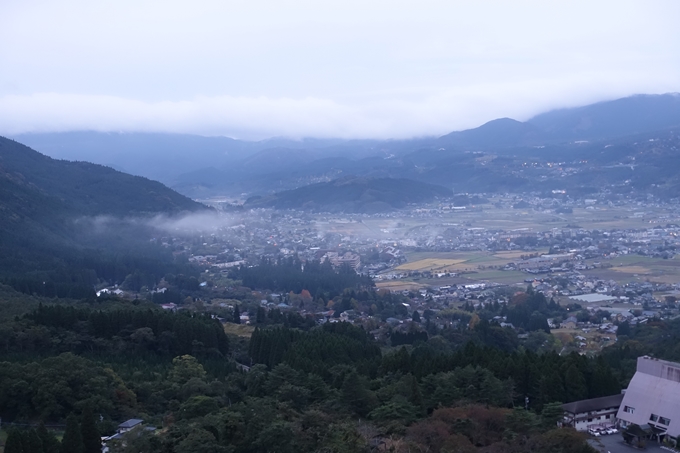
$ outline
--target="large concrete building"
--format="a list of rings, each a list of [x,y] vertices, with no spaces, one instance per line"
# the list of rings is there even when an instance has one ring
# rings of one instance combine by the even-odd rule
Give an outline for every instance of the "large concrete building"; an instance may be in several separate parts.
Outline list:
[[[675,442],[680,434],[680,364],[644,356],[638,358],[636,372],[629,385],[617,413],[617,418],[621,427],[625,428],[635,424],[646,429],[650,428],[653,433],[660,438],[668,437]]]

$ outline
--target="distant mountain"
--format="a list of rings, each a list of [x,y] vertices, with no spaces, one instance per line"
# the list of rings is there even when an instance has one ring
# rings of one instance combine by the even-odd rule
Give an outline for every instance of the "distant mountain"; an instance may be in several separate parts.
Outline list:
[[[264,197],[254,197],[246,202],[245,207],[249,208],[264,207],[272,207],[282,209],[303,209],[313,211],[357,212],[370,213],[388,211],[403,208],[409,203],[417,203],[431,201],[438,197],[449,197],[453,195],[451,190],[443,187],[406,179],[346,177],[334,181],[314,184]]]
[[[638,95],[611,101],[602,102],[582,107],[556,110],[538,115],[528,120],[528,124],[541,131],[542,136],[546,139],[555,140],[584,140],[603,139],[623,137],[647,132],[658,131],[674,127],[680,126],[680,93],[659,95]]]
[[[57,133],[30,133],[18,135],[13,138],[53,158],[97,163],[126,171],[132,174],[166,182],[173,176],[211,166],[220,166],[241,160],[259,150],[253,142],[246,142],[224,137],[206,137],[184,134],[144,133],[105,133],[88,131]]]
[[[680,93],[659,95],[638,95],[611,101],[607,101],[576,108],[554,110],[536,116],[524,123],[507,118],[493,120],[477,128],[448,134],[437,139],[438,144],[459,149],[480,150],[494,150],[562,142],[618,138],[680,126]]]
[[[521,122],[508,118],[503,118],[490,121],[477,128],[451,133],[441,137],[438,141],[439,144],[461,148],[487,149],[494,148],[505,148],[511,146],[530,145],[542,140],[542,131],[531,124]]]
[[[472,129],[453,132],[440,137],[427,137],[409,140],[271,139],[254,142],[236,140],[224,137],[204,137],[176,134],[74,132],[55,134],[24,134],[16,138],[51,156],[72,160],[85,160],[108,165],[157,180],[190,197],[203,198],[219,195],[239,197],[268,194],[352,175],[374,178],[403,178],[438,184],[461,191],[514,191],[529,189],[536,182],[526,175],[527,169],[513,167],[522,159],[530,157],[540,160],[567,160],[587,156],[583,143],[587,141],[593,144],[604,140],[619,144],[635,142],[639,136],[667,132],[680,125],[680,94],[641,95],[574,108],[557,110],[541,114],[525,122],[504,118],[494,120]],[[614,162],[621,145],[597,158]],[[505,163],[491,161],[479,153],[503,156]]]
[[[182,211],[193,211],[204,209],[203,206],[155,181],[123,173],[108,167],[84,162],[74,162],[52,159],[12,140],[0,137],[0,173],[3,195],[0,200],[3,209],[26,208],[10,204],[14,194],[20,192],[32,193],[43,199],[45,204],[58,208],[63,215],[116,215],[120,216],[153,213],[176,213]]]
[[[157,252],[149,250],[150,227],[117,221],[131,217],[142,219],[159,214],[170,215],[209,209],[154,181],[122,173],[107,167],[83,162],[71,162],[52,159],[10,139],[0,137],[0,277],[18,275],[23,279],[52,280],[89,287],[101,278],[116,281],[126,277],[126,269],[143,268],[150,273],[150,262],[160,273],[165,266],[159,264]],[[103,217],[110,219],[108,228],[95,219]],[[125,255],[127,262],[119,262]]]

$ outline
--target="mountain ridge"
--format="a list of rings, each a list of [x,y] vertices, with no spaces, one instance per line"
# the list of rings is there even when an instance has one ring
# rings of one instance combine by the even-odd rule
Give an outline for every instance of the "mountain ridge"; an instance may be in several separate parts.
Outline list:
[[[159,180],[187,196],[207,198],[217,195],[250,196],[299,187],[321,180],[330,180],[351,174],[372,177],[392,177],[424,180],[433,171],[436,175],[434,182],[465,191],[498,188],[506,190],[519,180],[512,174],[494,174],[482,165],[475,165],[466,152],[545,157],[556,151],[561,159],[569,159],[569,146],[586,141],[620,140],[647,134],[662,133],[680,125],[680,95],[674,94],[639,95],[572,108],[552,110],[535,116],[524,122],[506,118],[492,120],[476,128],[452,132],[439,137],[426,137],[407,140],[362,140],[316,139],[293,140],[274,138],[257,142],[245,142],[228,138],[162,134],[102,134],[84,133],[81,141],[77,133],[26,136],[29,142],[33,141],[62,156],[69,154],[66,149],[72,145],[77,149],[69,155],[83,156],[88,149],[93,159]],[[432,168],[438,161],[455,177],[447,177],[440,169]],[[486,177],[505,183],[499,185],[484,182]],[[580,155],[580,149],[573,148],[573,156]]]
[[[393,210],[402,208],[411,203],[430,201],[438,197],[449,197],[453,195],[452,191],[444,187],[403,178],[378,178],[348,176],[331,181],[317,183],[263,197],[254,197],[246,201],[245,208],[270,207],[282,209],[301,209],[317,211],[373,213]]]

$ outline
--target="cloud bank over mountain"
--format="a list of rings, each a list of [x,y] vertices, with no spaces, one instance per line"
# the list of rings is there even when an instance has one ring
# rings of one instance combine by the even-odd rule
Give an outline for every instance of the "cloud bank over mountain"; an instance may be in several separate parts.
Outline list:
[[[680,16],[680,4],[672,1],[634,2],[473,2],[430,1],[426,2],[279,2],[257,1],[242,3],[208,1],[184,2],[99,2],[4,2],[0,7],[0,42],[13,43],[0,50],[0,134],[76,130],[178,132],[255,139],[274,136],[364,138],[401,138],[439,134],[475,126],[501,116],[522,120],[552,108],[569,107],[640,93],[680,92],[680,63],[675,52],[680,33],[674,19]]]

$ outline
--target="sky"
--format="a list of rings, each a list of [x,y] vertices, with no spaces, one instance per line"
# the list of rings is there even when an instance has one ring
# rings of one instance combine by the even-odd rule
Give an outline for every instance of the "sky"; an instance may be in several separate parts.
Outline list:
[[[403,138],[436,135],[478,126],[494,118],[507,117],[523,120],[547,110],[577,106],[641,93],[656,94],[680,91],[680,2],[675,0],[463,1],[248,0],[192,1],[96,0],[1,0],[0,5],[0,134],[84,130],[130,132],[144,131],[220,135],[250,140],[271,137]]]

